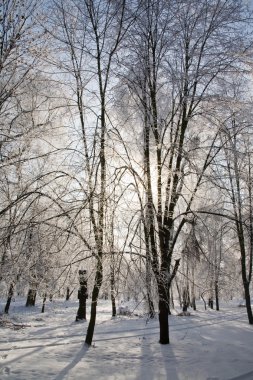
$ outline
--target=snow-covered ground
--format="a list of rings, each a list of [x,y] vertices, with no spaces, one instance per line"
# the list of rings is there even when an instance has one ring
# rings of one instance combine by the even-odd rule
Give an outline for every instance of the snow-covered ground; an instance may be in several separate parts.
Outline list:
[[[222,304],[220,312],[209,310],[204,312],[202,304],[198,305],[198,312],[192,312],[190,317],[179,317],[175,315],[170,317],[170,334],[171,344],[163,346],[158,343],[159,337],[158,320],[148,320],[144,317],[136,316],[111,318],[110,301],[100,301],[99,306],[93,346],[88,349],[83,344],[87,323],[75,322],[75,317],[78,306],[78,302],[57,300],[47,304],[45,314],[40,313],[41,305],[31,308],[24,308],[25,299],[12,302],[10,313],[10,318],[13,323],[27,325],[21,329],[6,327],[0,327],[0,379],[17,380],[86,380],[90,379],[97,380],[101,379],[110,380],[131,379],[148,380],[154,379],[185,380],[220,380],[224,379],[243,380],[253,380],[253,327],[247,324],[246,311],[244,307],[239,308],[236,303]],[[0,310],[2,310],[4,303],[0,303]]]

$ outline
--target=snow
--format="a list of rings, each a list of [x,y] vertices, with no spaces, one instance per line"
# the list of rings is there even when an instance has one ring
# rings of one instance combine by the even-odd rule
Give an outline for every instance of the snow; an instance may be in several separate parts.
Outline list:
[[[246,308],[238,307],[238,303],[221,304],[221,311],[209,310],[205,311],[202,304],[198,304],[198,310],[187,317],[174,315],[170,316],[170,333],[171,345],[162,345],[158,344],[159,336],[158,320],[149,320],[144,316],[123,316],[111,318],[111,307],[109,301],[99,301],[97,323],[92,347],[88,348],[84,345],[87,322],[75,322],[78,302],[58,300],[46,304],[46,313],[40,314],[41,305],[31,308],[24,308],[25,300],[20,299],[11,304],[9,319],[17,325],[22,324],[27,325],[20,329],[0,327],[0,379],[17,380],[76,380],[80,379],[137,380],[165,379],[176,380],[253,380],[253,326],[247,325]],[[4,301],[0,305],[3,310]]]

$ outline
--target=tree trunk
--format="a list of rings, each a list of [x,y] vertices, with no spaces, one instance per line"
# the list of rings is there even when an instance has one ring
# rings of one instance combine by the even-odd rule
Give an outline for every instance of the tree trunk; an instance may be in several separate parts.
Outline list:
[[[183,293],[183,307],[182,311],[185,312],[187,312],[187,310],[189,306],[189,292],[188,288],[184,288]]]
[[[174,309],[174,298],[173,293],[173,289],[171,286],[170,297],[170,304],[173,309]]]
[[[163,296],[159,301],[159,315],[160,335],[160,341],[158,341],[162,344],[168,344],[170,343],[169,338],[169,319],[168,321],[169,315],[168,304],[166,300]]]
[[[151,277],[151,269],[149,265],[146,260],[146,281],[147,297],[146,295],[148,306],[148,314],[151,319],[155,317],[155,311],[154,304],[152,299],[152,295],[151,288],[152,290]]]
[[[26,307],[35,306],[36,294],[36,290],[34,289],[29,289],[27,297],[26,306]]]
[[[41,313],[44,313],[45,309],[45,305],[47,296],[46,292],[43,296],[43,303],[41,311]]]
[[[167,300],[168,315],[171,315],[170,304],[171,304],[170,293],[170,289],[168,289]]]
[[[210,297],[208,301],[208,304],[211,309],[213,309],[213,299]]]
[[[247,312],[249,324],[253,324],[253,317],[251,305],[251,301],[249,287],[249,282],[244,282],[245,299]]]
[[[116,315],[116,310],[115,293],[115,282],[114,267],[111,266],[111,276],[110,280],[111,288],[111,296],[112,312],[112,317],[115,317]]]
[[[215,284],[215,293],[216,307],[216,311],[219,311],[219,291],[218,282],[216,279]]]
[[[245,298],[247,313],[249,324],[253,324],[253,317],[251,305],[250,290],[249,291],[250,282],[247,277],[246,262],[245,242],[244,241],[243,230],[241,225],[240,225],[236,228],[238,228],[238,236],[240,245],[241,255],[241,261],[242,277],[244,289]],[[248,277],[251,278],[251,275]],[[251,268],[250,271],[251,273]]]
[[[14,292],[14,286],[12,282],[10,285],[10,286],[8,294],[8,296],[5,308],[5,313],[8,314],[10,305],[11,304],[11,300]]]
[[[152,290],[151,292],[152,286],[152,267],[150,249],[149,242],[150,238],[150,234],[149,233],[146,225],[144,223],[144,235],[145,239],[146,259],[145,267],[146,271],[145,275],[146,285],[147,296],[148,310],[149,318],[154,318],[155,316],[155,311],[154,304],[152,298]],[[150,177],[148,174],[149,185],[150,187]],[[148,167],[149,169],[149,164]]]
[[[66,292],[66,300],[67,302],[70,298],[70,291],[69,287],[67,287]]]
[[[194,311],[196,311],[196,301],[195,296],[193,296],[191,301],[191,305]]]
[[[179,300],[180,308],[182,308],[182,298],[181,293],[177,279],[175,277],[176,289],[177,287],[178,296]]]
[[[204,303],[204,307],[206,311],[207,310],[205,298],[204,300],[204,292],[203,294],[202,292],[201,297]]]
[[[196,311],[196,304],[195,287],[195,275],[194,266],[192,266],[192,279],[191,296],[191,305],[194,311]]]
[[[96,321],[96,317],[97,301],[102,282],[103,276],[101,258],[98,258],[97,264],[97,268],[95,277],[95,281],[92,293],[91,311],[90,315],[90,319],[88,327],[86,336],[85,343],[90,346],[92,342],[94,331]]]
[[[150,293],[147,293],[147,298],[148,308],[148,312],[149,318],[153,319],[155,316],[155,312],[153,300],[151,298]]]
[[[78,291],[79,307],[77,312],[76,321],[82,320],[86,320],[86,300],[88,296],[87,295],[87,281],[86,270],[79,270],[79,277],[80,287]]]

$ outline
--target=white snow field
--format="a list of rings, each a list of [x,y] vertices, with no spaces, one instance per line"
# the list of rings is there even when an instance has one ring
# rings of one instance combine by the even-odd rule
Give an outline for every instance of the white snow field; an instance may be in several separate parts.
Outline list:
[[[97,320],[93,346],[88,349],[84,344],[87,322],[74,322],[79,302],[58,300],[46,303],[46,313],[40,314],[41,305],[31,308],[24,308],[25,300],[17,300],[11,304],[9,317],[1,316],[0,339],[0,379],[17,380],[97,380],[101,379],[110,380],[132,379],[145,380],[161,379],[178,380],[253,380],[253,326],[248,326],[245,307],[238,307],[236,302],[221,305],[221,311],[217,312],[213,310],[204,311],[203,305],[199,303],[197,312],[191,312],[191,316],[181,317],[174,315],[170,317],[170,334],[171,344],[163,346],[158,343],[159,337],[158,319],[148,320],[137,315],[111,318],[111,307],[109,301],[99,301]],[[11,325],[7,321],[11,321],[16,325]],[[3,311],[4,301],[0,306]],[[20,324],[26,325],[21,329]]]

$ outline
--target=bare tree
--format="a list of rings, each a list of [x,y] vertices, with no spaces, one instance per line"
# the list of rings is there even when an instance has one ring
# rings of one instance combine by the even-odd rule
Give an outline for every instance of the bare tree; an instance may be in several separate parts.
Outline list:
[[[70,103],[71,107],[77,107],[77,113],[75,117],[80,126],[80,133],[82,145],[81,149],[83,153],[83,167],[87,188],[87,209],[91,228],[92,240],[91,238],[92,253],[96,261],[96,269],[91,304],[91,315],[85,342],[90,346],[92,342],[96,318],[96,310],[99,293],[103,278],[103,259],[105,243],[105,216],[107,181],[106,142],[109,123],[109,107],[112,71],[115,59],[127,27],[124,23],[128,22],[126,16],[126,4],[124,0],[118,2],[87,0],[65,4],[61,1],[54,1],[57,18],[52,21],[56,30],[50,29],[51,35],[56,38],[65,58],[54,62],[62,69],[63,73],[67,73],[73,81],[74,89],[74,98]],[[87,102],[83,101],[86,95]],[[89,119],[85,116],[89,113]]]
[[[242,116],[239,111],[238,113],[233,113],[224,128],[223,137],[229,135],[227,142],[224,147],[226,169],[225,186],[228,198],[231,203],[231,212],[234,218],[236,233],[240,252],[241,274],[245,297],[248,319],[250,324],[253,324],[253,317],[251,305],[250,290],[250,285],[252,277],[253,245],[252,192],[252,154],[251,150],[252,142],[252,137],[248,128],[251,128],[251,123],[249,126],[247,119],[242,120]]]
[[[141,13],[136,22],[129,37],[128,47],[131,52],[122,64],[127,71],[124,81],[127,85],[132,106],[137,105],[142,125],[144,173],[146,201],[145,223],[148,233],[152,267],[158,285],[159,301],[160,340],[163,345],[169,343],[168,315],[169,311],[169,290],[179,265],[179,258],[172,264],[173,252],[182,228],[188,220],[186,216],[194,210],[194,202],[205,172],[220,148],[216,146],[220,126],[216,122],[214,109],[216,100],[221,93],[221,81],[230,70],[240,70],[238,57],[246,52],[247,38],[242,39],[242,26],[246,18],[243,2],[225,1],[194,1],[189,3],[182,1],[150,1],[146,2]],[[207,132],[211,138],[210,144],[205,144]],[[203,123],[208,127],[201,131]],[[212,126],[212,131],[208,128]]]

